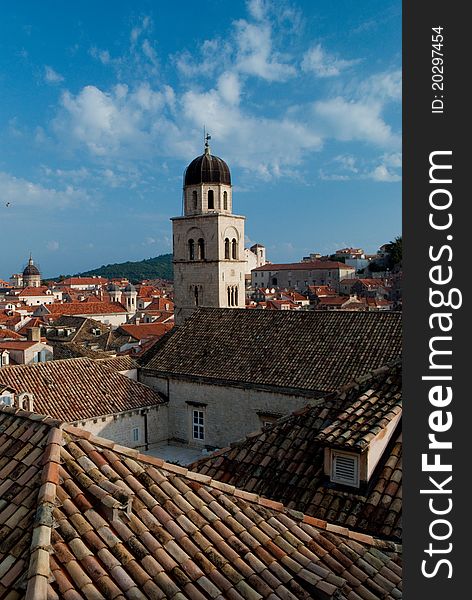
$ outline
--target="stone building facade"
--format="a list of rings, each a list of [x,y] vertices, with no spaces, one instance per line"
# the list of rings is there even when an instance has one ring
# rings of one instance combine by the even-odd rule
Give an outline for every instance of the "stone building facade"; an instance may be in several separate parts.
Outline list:
[[[244,249],[244,217],[232,214],[232,191],[230,171],[226,163],[221,159],[211,154],[207,138],[204,154],[193,160],[187,168],[184,177],[183,204],[183,216],[173,218],[173,234],[175,321],[178,326],[191,315],[195,308],[201,306],[210,307],[245,308],[245,279],[246,263]]]
[[[224,447],[266,424],[305,406],[318,404],[321,399],[349,381],[378,368],[399,357],[401,353],[402,330],[400,313],[296,311],[236,310],[208,308],[199,308],[159,346],[139,370],[138,379],[168,401],[168,441],[209,449]]]

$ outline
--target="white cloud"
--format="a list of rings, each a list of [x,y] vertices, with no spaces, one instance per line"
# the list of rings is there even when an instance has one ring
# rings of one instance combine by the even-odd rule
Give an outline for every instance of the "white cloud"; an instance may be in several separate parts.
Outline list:
[[[64,81],[64,77],[53,69],[53,68],[49,66],[45,66],[44,73],[44,78],[46,82],[55,84]]]
[[[102,156],[116,153],[122,146],[130,146],[135,152],[139,147],[143,152],[150,141],[148,133],[152,116],[158,114],[166,102],[166,98],[159,92],[153,91],[147,83],[142,83],[135,91],[129,92],[128,87],[122,84],[115,86],[111,92],[107,93],[94,86],[85,86],[75,97],[69,92],[65,92],[62,97],[63,112],[56,121],[56,128],[64,133],[68,132],[75,140],[85,144],[91,153]]]
[[[395,173],[392,173],[385,164],[383,164],[378,166],[374,169],[370,175],[370,178],[376,181],[383,182],[397,182],[401,180],[401,176]]]
[[[377,165],[368,176],[375,181],[384,182],[396,182],[401,181],[401,174],[398,172],[402,165],[401,153],[393,153],[391,154],[385,154],[381,159],[381,164]]]
[[[12,175],[4,172],[0,172],[0,197],[5,204],[9,202],[12,208],[19,206],[29,206],[43,209],[50,208],[60,208],[71,205],[76,205],[89,200],[87,193],[83,190],[67,185],[64,189],[60,190],[53,188],[48,188],[41,185]]]
[[[360,60],[347,60],[339,58],[332,54],[327,53],[322,47],[320,43],[310,49],[304,54],[301,67],[304,72],[311,72],[320,78],[326,78],[338,76],[346,69],[358,63]]]
[[[246,74],[260,77],[268,81],[284,81],[296,74],[295,68],[291,65],[283,61],[281,56],[273,50],[271,24],[267,22],[250,23],[244,20],[240,20],[235,23],[236,31],[237,51],[236,68],[241,72]]]
[[[382,104],[374,102],[365,103],[352,101],[348,101],[341,97],[337,97],[332,99],[314,102],[313,111],[316,118],[321,119],[320,125],[324,130],[326,135],[331,136],[341,141],[362,141],[371,143],[381,147],[398,147],[401,142],[400,137],[393,133],[389,125],[381,118]]]
[[[259,20],[263,20],[266,15],[267,8],[266,3],[262,0],[249,0],[247,3],[248,12],[254,19]]]
[[[352,96],[360,99],[380,102],[384,103],[392,101],[399,102],[402,97],[402,73],[400,69],[385,71],[371,75],[362,81],[354,80],[349,83],[346,87],[346,92]]]
[[[59,242],[55,240],[52,240],[47,243],[46,248],[50,251],[56,251],[58,250],[60,246]]]
[[[101,50],[96,47],[92,47],[90,50],[90,55],[98,60],[104,65],[109,65],[112,59],[108,50]]]
[[[216,88],[206,92],[189,91],[182,97],[182,106],[185,119],[196,127],[203,123],[211,124],[212,139],[218,144],[219,153],[223,154],[228,161],[243,167],[264,180],[285,175],[292,175],[289,170],[303,161],[305,151],[318,150],[322,143],[321,137],[301,123],[286,117],[272,119],[256,117],[244,111],[237,103],[238,96],[235,91],[238,87],[235,78],[229,77],[221,77]]]

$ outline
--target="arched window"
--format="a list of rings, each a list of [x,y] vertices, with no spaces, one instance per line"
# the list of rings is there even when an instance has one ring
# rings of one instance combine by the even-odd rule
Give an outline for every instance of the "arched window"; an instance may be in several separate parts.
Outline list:
[[[227,302],[228,306],[231,306],[231,299],[230,288],[228,285],[227,290]]]
[[[228,238],[225,238],[225,242],[224,258],[226,259],[230,259],[230,242]]]
[[[198,259],[200,260],[204,260],[205,258],[205,243],[203,238],[200,238],[198,241]]]
[[[194,292],[195,306],[199,306],[199,293],[198,286],[195,286],[194,288]]]
[[[223,193],[223,206],[224,210],[228,210],[228,202],[227,193],[225,190]]]
[[[274,277],[272,279],[272,285],[277,285],[277,279],[278,278]]]
[[[189,239],[188,244],[189,260],[195,260],[195,246],[194,241],[193,239]]]
[[[235,290],[235,304],[233,305],[238,306],[238,288],[236,285]]]
[[[192,193],[192,202],[193,210],[196,210],[197,208],[197,191],[194,190]]]
[[[236,239],[233,239],[232,242],[232,259],[237,259],[238,257],[238,250],[237,243]]]
[[[208,193],[208,208],[209,210],[213,210],[214,208],[214,194],[213,190],[209,190]]]
[[[234,306],[234,287],[231,287],[231,306]]]

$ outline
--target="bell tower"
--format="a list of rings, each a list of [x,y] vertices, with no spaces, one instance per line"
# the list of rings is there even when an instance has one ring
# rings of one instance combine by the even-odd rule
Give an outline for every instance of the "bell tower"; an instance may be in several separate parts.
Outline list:
[[[204,154],[194,159],[188,166],[184,175],[183,200],[183,216],[172,218],[173,226],[173,245],[175,321],[178,326],[199,306],[222,308],[245,308],[245,286],[244,217],[232,214],[232,190],[230,170],[227,164],[220,158],[211,154],[209,142],[211,136],[207,135],[205,139]]]

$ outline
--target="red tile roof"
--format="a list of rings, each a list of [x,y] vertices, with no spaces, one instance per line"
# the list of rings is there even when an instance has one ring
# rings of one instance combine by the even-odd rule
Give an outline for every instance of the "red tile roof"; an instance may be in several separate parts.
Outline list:
[[[12,350],[26,350],[41,342],[23,340],[19,340],[9,341],[2,339],[0,339],[0,349],[5,350],[3,349]]]
[[[70,277],[72,278],[67,278],[58,283],[57,285],[63,287],[63,286],[80,285],[103,285],[108,283],[108,279],[101,277]]]
[[[8,329],[1,329],[0,327],[0,342],[2,342],[7,339],[16,340],[22,339],[22,335],[19,335],[21,334],[16,332]]]
[[[298,263],[274,264],[267,264],[254,269],[251,271],[269,271],[294,270],[334,270],[338,269],[351,270],[355,270],[354,268],[347,265],[342,262],[332,261],[323,261],[318,261]]]
[[[174,303],[170,299],[166,298],[153,298],[153,302],[142,311],[146,313],[154,311],[165,311],[174,312]]]
[[[164,403],[163,398],[150,388],[121,374],[98,362],[87,358],[73,358],[26,365],[5,366],[0,369],[0,383],[14,387],[19,392],[34,392],[34,410],[70,422],[132,410],[147,406],[153,406]]]
[[[390,600],[401,597],[401,575],[399,547],[284,508],[281,504],[257,496],[118,445],[57,421],[10,408],[0,408],[0,488],[8,503],[0,509],[0,528],[3,540],[0,549],[0,589],[9,591],[13,599],[26,596],[26,600],[101,598],[200,600],[212,598],[239,600],[309,600],[315,598]]]
[[[51,305],[47,305],[45,308],[55,317],[59,315],[102,315],[120,313],[127,313],[127,309],[122,304],[115,302],[71,302],[69,303],[55,303]]]
[[[45,296],[48,298],[52,299],[55,297],[51,294],[45,294],[46,290],[48,290],[47,286],[42,286],[40,287],[27,287],[21,290],[17,297],[19,297],[26,296],[24,297],[35,296]]]
[[[361,532],[398,541],[402,536],[402,443],[398,433],[387,448],[366,490],[345,489],[326,482],[324,467],[324,446],[328,444],[349,447],[358,446],[362,448],[386,425],[383,420],[393,418],[400,409],[402,400],[401,381],[401,365],[397,363],[377,370],[368,375],[353,381],[314,406],[308,406],[286,416],[224,449],[195,462],[191,468],[201,474],[284,503],[288,507]]]
[[[153,337],[160,338],[173,327],[173,323],[156,323],[152,323],[123,325],[119,327],[119,332],[122,332],[132,337],[137,340],[142,340]]]

